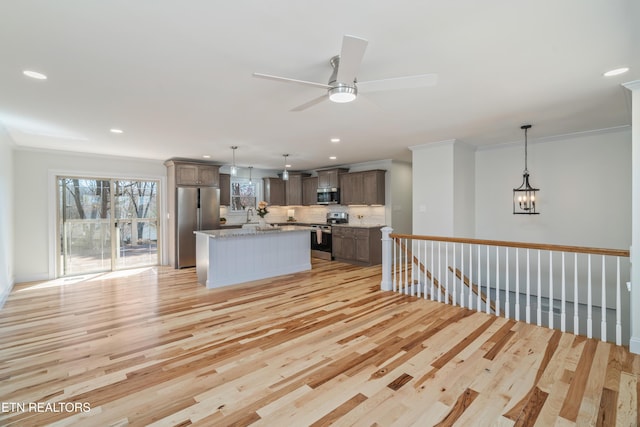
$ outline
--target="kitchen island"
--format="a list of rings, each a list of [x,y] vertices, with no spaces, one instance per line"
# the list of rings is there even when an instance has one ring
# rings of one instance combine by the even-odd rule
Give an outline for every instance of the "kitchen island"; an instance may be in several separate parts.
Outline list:
[[[301,226],[281,226],[275,227],[196,231],[196,270],[199,283],[209,288],[215,288],[247,282],[311,269],[310,250],[310,228]]]

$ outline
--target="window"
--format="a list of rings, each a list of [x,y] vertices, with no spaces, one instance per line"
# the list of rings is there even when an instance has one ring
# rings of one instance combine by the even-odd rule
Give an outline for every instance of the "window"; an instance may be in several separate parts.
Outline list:
[[[256,209],[256,200],[257,190],[255,182],[251,182],[247,179],[233,179],[231,183],[231,211],[242,211],[249,208]]]

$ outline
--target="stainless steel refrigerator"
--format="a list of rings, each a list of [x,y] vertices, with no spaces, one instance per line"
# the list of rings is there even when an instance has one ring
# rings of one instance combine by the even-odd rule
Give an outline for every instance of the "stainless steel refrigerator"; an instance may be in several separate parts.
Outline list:
[[[219,188],[211,187],[178,187],[176,201],[176,263],[175,267],[179,268],[192,267],[196,265],[196,240],[194,231],[201,230],[219,229],[219,202],[220,192]]]

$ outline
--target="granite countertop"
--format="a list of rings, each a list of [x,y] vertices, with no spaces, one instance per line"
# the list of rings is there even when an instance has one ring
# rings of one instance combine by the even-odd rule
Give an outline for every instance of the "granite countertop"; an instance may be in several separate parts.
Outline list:
[[[384,224],[362,224],[348,223],[346,224],[333,224],[332,227],[340,227],[359,228],[381,228],[385,226]]]
[[[209,236],[211,238],[226,238],[258,235],[300,231],[308,231],[312,229],[309,227],[289,225],[287,226],[269,226],[262,228],[258,227],[244,228],[236,228],[226,229],[210,230],[194,231],[194,234],[201,234]]]

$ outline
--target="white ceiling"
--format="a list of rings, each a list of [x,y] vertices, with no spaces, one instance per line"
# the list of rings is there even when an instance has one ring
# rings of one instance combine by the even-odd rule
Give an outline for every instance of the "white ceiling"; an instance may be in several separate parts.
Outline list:
[[[294,170],[383,159],[411,160],[410,146],[454,139],[476,146],[522,141],[521,124],[532,123],[529,139],[631,125],[630,96],[620,83],[640,79],[640,2],[636,0],[431,0],[427,1],[173,0],[4,0],[0,17],[0,120],[17,146],[46,148],[164,160],[171,157],[201,158],[207,153],[213,160],[229,164],[235,144],[237,165],[281,169],[285,152]],[[322,103],[302,112],[289,112],[292,108],[323,94],[322,89],[253,78],[253,71],[325,83],[331,72],[329,58],[339,53],[344,33],[368,39],[369,43],[357,78],[362,81],[426,73],[438,73],[438,86],[371,93],[349,104]],[[618,77],[603,78],[604,71],[625,65],[632,70]],[[47,74],[46,81],[33,80],[21,74],[26,68]],[[113,127],[125,130],[119,136],[108,131]],[[331,137],[341,137],[340,143],[328,142]]]

